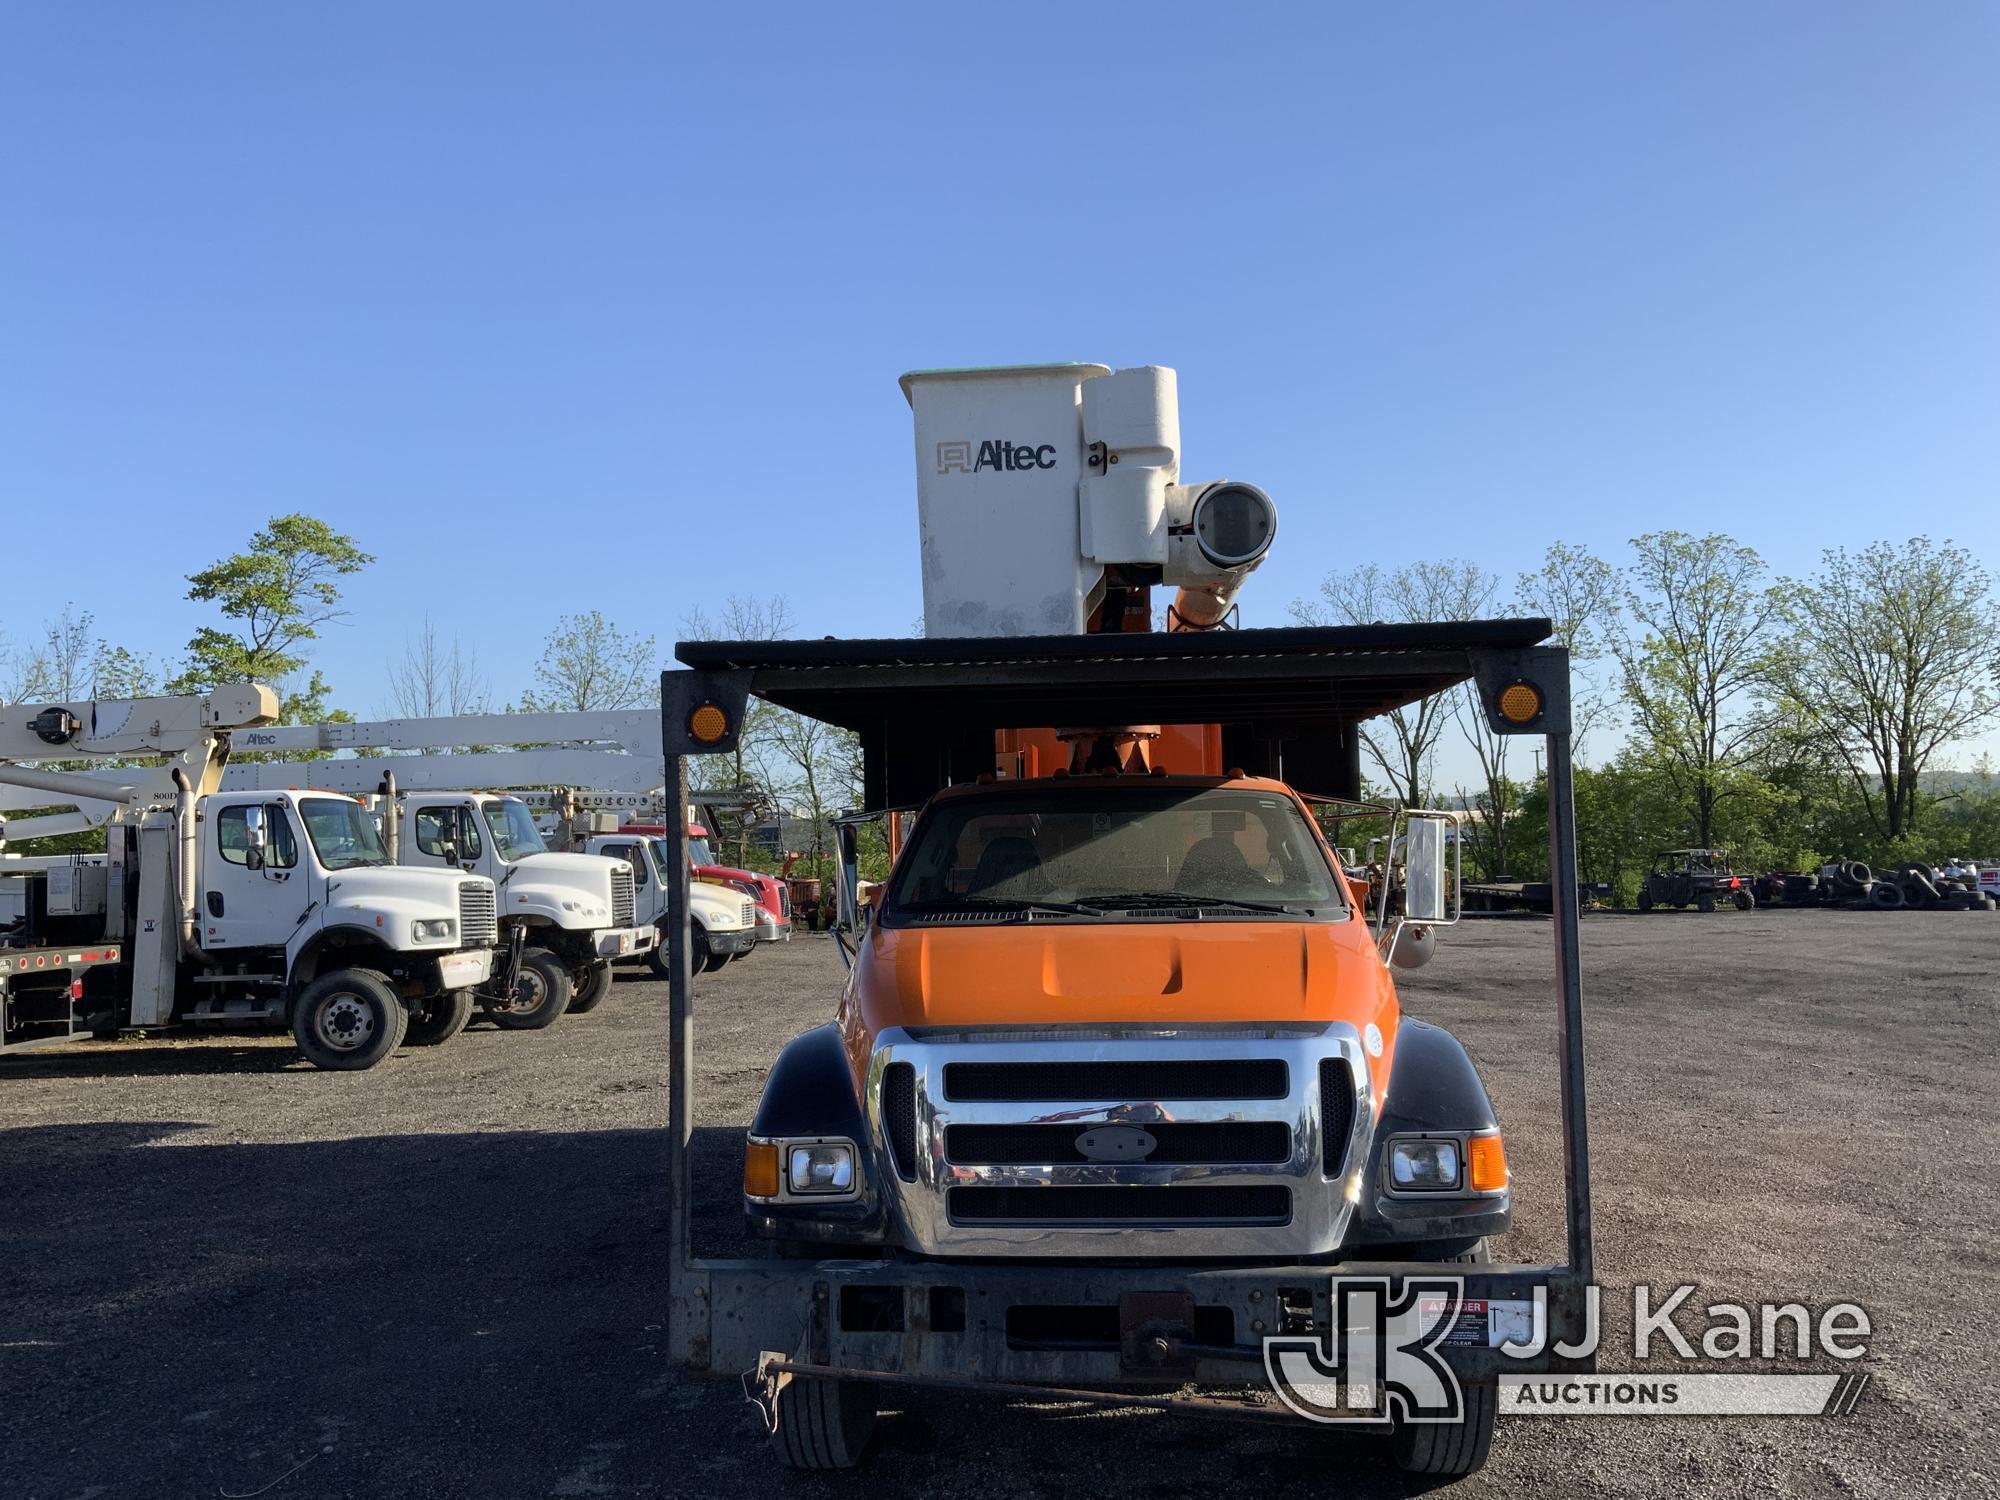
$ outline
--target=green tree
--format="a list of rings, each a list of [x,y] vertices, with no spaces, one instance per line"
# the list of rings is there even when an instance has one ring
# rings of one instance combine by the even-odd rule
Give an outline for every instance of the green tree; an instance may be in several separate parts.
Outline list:
[[[546,640],[531,683],[521,696],[520,710],[533,712],[615,710],[655,705],[659,702],[659,657],[655,637],[625,632],[595,609],[586,613],[561,616]]]
[[[348,537],[307,514],[278,516],[253,535],[249,547],[189,576],[188,599],[215,604],[234,628],[203,627],[189,643],[186,666],[167,686],[171,693],[200,693],[222,683],[250,680],[266,682],[281,690],[282,717],[289,722],[314,722],[327,718],[327,685],[317,671],[302,686],[284,687],[308,662],[303,647],[318,639],[320,628],[343,617],[339,581],[375,561]]]
[[[1490,610],[1498,581],[1475,563],[1448,559],[1418,562],[1385,574],[1375,563],[1324,577],[1318,601],[1295,600],[1289,610],[1299,623],[1307,625],[1476,619]],[[1365,724],[1361,733],[1370,756],[1404,806],[1423,807],[1438,745],[1456,716],[1457,693],[1437,694]]]
[[[1628,572],[1627,609],[1637,630],[1617,629],[1611,641],[1640,748],[1659,768],[1684,809],[1686,836],[1699,847],[1714,844],[1719,805],[1743,788],[1737,773],[1749,762],[1765,724],[1756,694],[1767,675],[1761,647],[1772,604],[1763,583],[1764,563],[1755,551],[1719,534],[1697,537],[1670,530],[1633,539],[1637,559]]]
[[[1890,845],[1906,839],[1917,827],[1923,777],[1940,750],[1977,732],[2000,713],[1995,664],[2000,662],[2000,611],[1994,608],[1991,576],[1962,548],[1917,536],[1899,546],[1883,540],[1853,554],[1839,547],[1823,552],[1821,570],[1804,580],[1782,580],[1776,602],[1787,631],[1770,658],[1770,680],[1788,708],[1796,710],[1836,748],[1880,838]]]

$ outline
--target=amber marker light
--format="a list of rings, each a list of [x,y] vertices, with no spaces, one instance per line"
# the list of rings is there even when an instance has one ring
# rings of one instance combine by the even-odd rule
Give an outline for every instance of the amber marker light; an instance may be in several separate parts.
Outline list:
[[[1470,1186],[1475,1191],[1491,1193],[1508,1187],[1509,1175],[1502,1138],[1497,1135],[1471,1137],[1468,1153]]]
[[[774,1144],[751,1141],[746,1143],[743,1178],[743,1191],[747,1196],[767,1198],[775,1197],[779,1194],[780,1173],[779,1148]]]
[[[701,704],[689,714],[688,725],[689,731],[694,739],[703,744],[714,744],[724,738],[728,731],[729,724],[727,716],[722,709],[712,704]]]
[[[1502,718],[1515,725],[1528,725],[1539,717],[1543,710],[1543,698],[1538,688],[1524,681],[1516,681],[1502,689],[1498,701],[1498,711]]]

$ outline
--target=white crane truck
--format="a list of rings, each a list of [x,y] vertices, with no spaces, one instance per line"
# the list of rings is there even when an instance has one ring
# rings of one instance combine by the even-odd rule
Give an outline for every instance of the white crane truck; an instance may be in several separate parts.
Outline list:
[[[541,1029],[566,1013],[586,1013],[610,993],[612,962],[643,959],[655,944],[656,928],[636,919],[635,872],[618,858],[550,852],[525,805],[516,798],[483,791],[448,788],[454,776],[437,766],[453,757],[423,756],[380,760],[340,759],[236,765],[224,773],[225,789],[301,785],[361,795],[380,822],[391,858],[404,867],[465,870],[492,879],[497,890],[500,946],[510,950],[518,934],[521,949],[478,1000],[494,1023],[509,1029]],[[404,786],[402,759],[411,760],[422,785]]]
[[[371,1067],[403,1043],[435,1043],[453,1034],[456,1013],[493,972],[497,924],[493,881],[457,871],[395,868],[366,809],[352,798],[306,791],[219,790],[233,735],[275,719],[277,703],[269,688],[248,683],[193,696],[13,706],[0,711],[0,782],[52,806],[73,802],[78,810],[0,824],[0,841],[103,826],[105,854],[0,860],[0,1051],[49,1045],[130,1028],[283,1023],[314,1066],[341,1071]],[[111,781],[22,763],[169,757],[167,765],[116,770]]]

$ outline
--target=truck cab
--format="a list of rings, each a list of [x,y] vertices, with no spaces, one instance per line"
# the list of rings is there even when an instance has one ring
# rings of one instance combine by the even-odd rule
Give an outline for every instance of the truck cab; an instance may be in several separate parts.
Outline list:
[[[382,798],[377,810],[397,820],[397,855],[402,864],[420,868],[455,868],[484,875],[494,883],[498,895],[499,943],[506,945],[518,930],[524,946],[512,991],[490,997],[487,1010],[497,1024],[522,1030],[545,1026],[566,1012],[586,1012],[609,993],[611,963],[643,957],[654,945],[655,927],[637,920],[634,873],[626,862],[596,854],[550,853],[525,804],[516,798],[486,793],[410,789],[395,794],[393,814]]]
[[[929,801],[873,905],[834,1021],[795,1040],[777,1063],[746,1144],[745,1209],[753,1232],[783,1241],[923,1256],[1362,1257],[1393,1245],[1399,1257],[1446,1261],[1476,1252],[1510,1223],[1510,1186],[1498,1120],[1463,1049],[1445,1030],[1403,1017],[1389,966],[1310,810],[1286,784],[1269,778],[1139,775],[1009,781],[951,787]]]
[[[758,942],[789,941],[793,932],[792,904],[787,882],[760,872],[720,864],[715,857],[711,831],[702,824],[690,821],[687,831],[689,857],[694,878],[705,883],[736,888],[754,900],[755,937]],[[626,822],[616,830],[623,834],[660,838],[666,831],[664,824]]]
[[[176,1019],[224,1021],[286,1017],[307,1057],[321,1067],[367,1067],[403,1041],[436,1042],[457,1028],[440,1026],[492,972],[496,926],[494,883],[476,874],[397,868],[368,812],[352,798],[328,792],[218,792],[202,799],[194,821],[195,943],[204,964],[182,987]]]
[[[757,940],[756,901],[735,887],[700,879],[691,882],[689,900],[691,942],[690,957],[694,972],[713,972],[754,946]],[[624,861],[633,872],[638,920],[654,929],[657,937],[646,957],[657,978],[667,978],[669,958],[666,928],[670,885],[665,841],[656,835],[612,833],[587,835],[583,845],[592,854]]]

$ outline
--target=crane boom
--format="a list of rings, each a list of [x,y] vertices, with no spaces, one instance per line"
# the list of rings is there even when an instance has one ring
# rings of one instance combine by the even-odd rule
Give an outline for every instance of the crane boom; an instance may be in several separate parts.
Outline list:
[[[240,746],[243,750],[320,751],[379,749],[398,751],[450,750],[462,746],[525,746],[592,743],[619,745],[632,755],[659,759],[663,753],[659,716],[655,709],[603,711],[565,711],[463,715],[267,727],[241,737]]]

